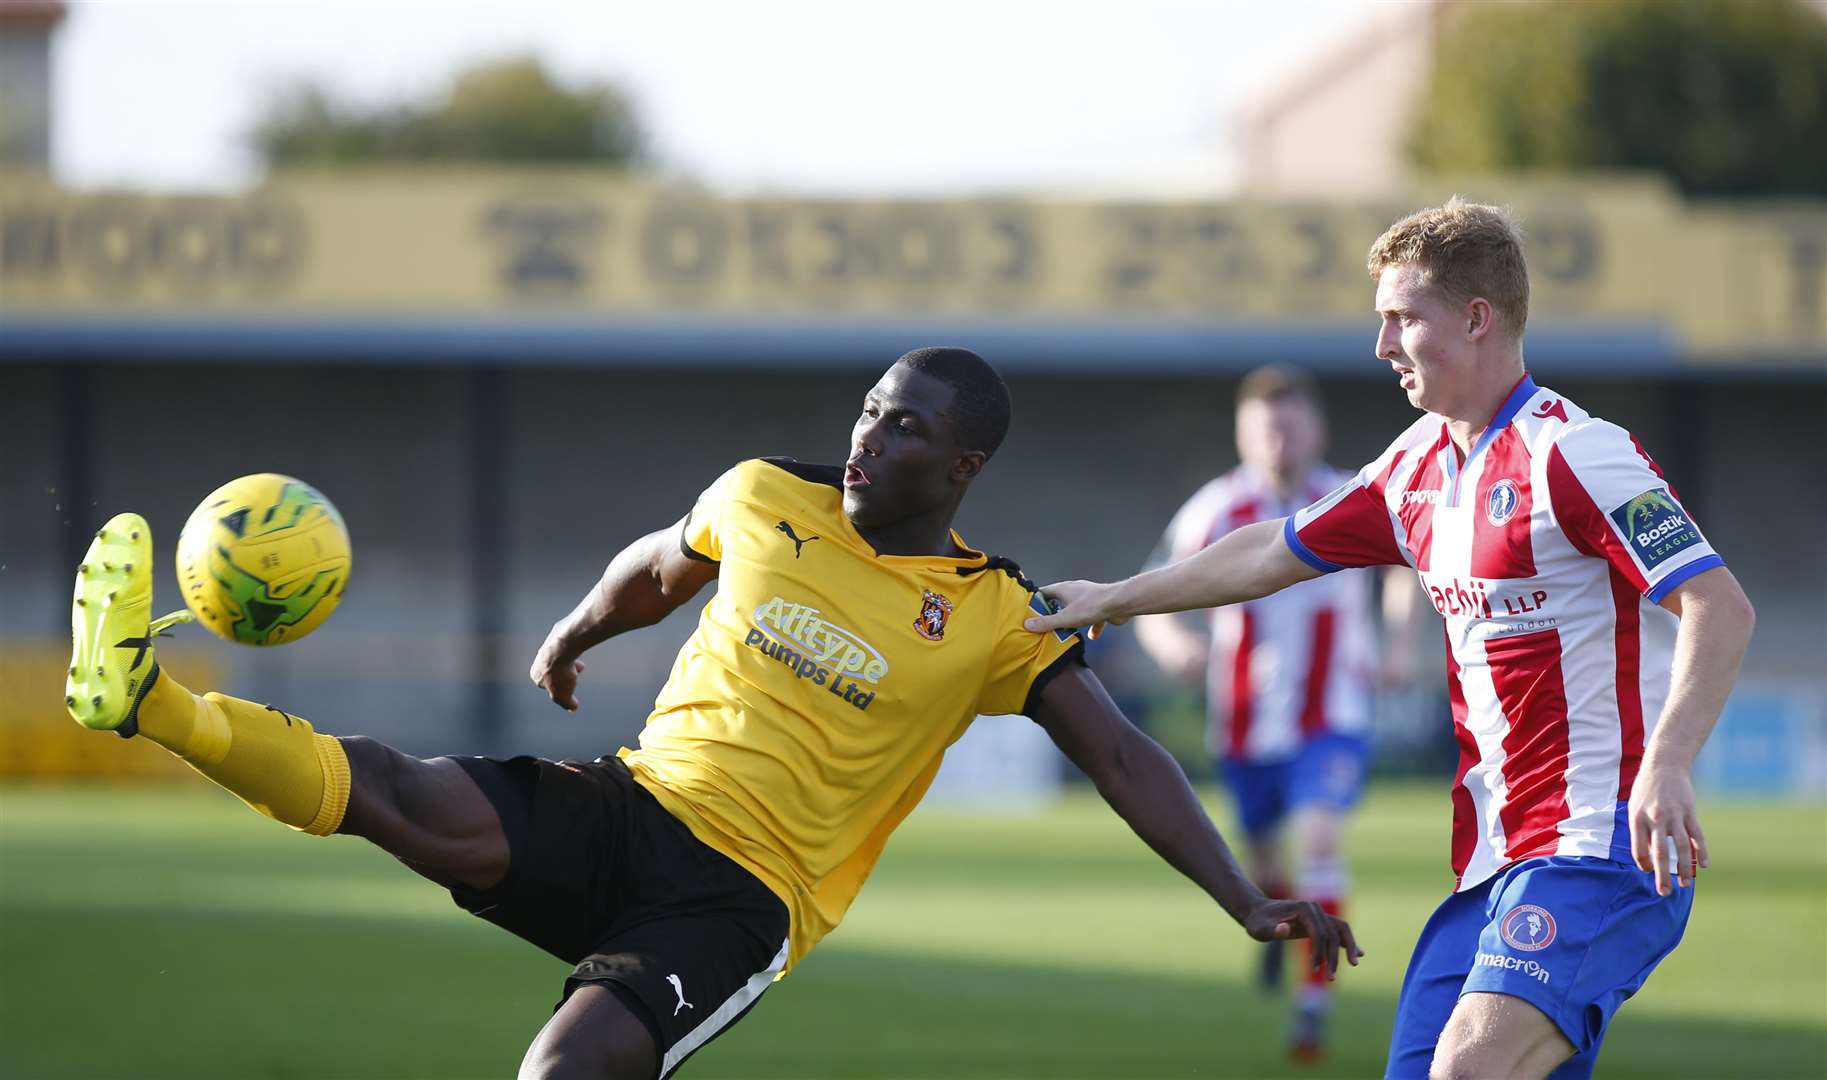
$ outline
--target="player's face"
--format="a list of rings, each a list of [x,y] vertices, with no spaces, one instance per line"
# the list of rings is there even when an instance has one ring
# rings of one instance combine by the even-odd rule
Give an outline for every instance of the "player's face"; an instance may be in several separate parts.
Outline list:
[[[961,455],[948,414],[955,393],[950,385],[927,374],[898,364],[891,366],[867,395],[851,434],[851,448],[843,476],[845,514],[859,527],[889,525],[943,504],[956,493],[954,473]]]
[[[1305,473],[1318,459],[1324,448],[1325,432],[1323,418],[1311,403],[1297,395],[1275,398],[1255,398],[1242,402],[1237,408],[1236,437],[1240,459],[1253,468],[1277,477],[1297,477]]]
[[[1376,344],[1377,356],[1389,362],[1413,407],[1453,417],[1461,399],[1476,391],[1474,365],[1477,360],[1473,337],[1469,331],[1466,305],[1456,304],[1422,279],[1422,271],[1412,263],[1384,268],[1379,276],[1375,305],[1381,324]]]

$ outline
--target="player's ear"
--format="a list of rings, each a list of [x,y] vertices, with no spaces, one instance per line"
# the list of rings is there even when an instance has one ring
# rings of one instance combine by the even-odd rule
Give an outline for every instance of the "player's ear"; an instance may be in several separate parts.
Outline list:
[[[981,451],[960,451],[954,458],[949,477],[955,483],[967,483],[975,478],[981,471],[987,459],[987,454]]]
[[[1476,297],[1467,303],[1465,312],[1468,337],[1474,340],[1480,339],[1488,333],[1494,321],[1494,309],[1489,301],[1481,297]]]

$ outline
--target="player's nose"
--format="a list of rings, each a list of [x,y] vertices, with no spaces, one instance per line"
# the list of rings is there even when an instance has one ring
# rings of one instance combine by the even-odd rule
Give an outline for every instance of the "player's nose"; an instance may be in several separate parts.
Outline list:
[[[879,429],[876,422],[865,419],[858,422],[853,431],[852,444],[853,456],[881,456],[881,441],[879,437]]]

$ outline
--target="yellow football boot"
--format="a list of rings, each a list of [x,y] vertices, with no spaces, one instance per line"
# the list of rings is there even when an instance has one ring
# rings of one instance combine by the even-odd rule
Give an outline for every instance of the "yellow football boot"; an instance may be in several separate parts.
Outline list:
[[[66,708],[77,722],[94,730],[113,730],[125,738],[137,733],[136,708],[159,675],[154,655],[153,640],[164,628],[192,620],[187,610],[151,620],[152,580],[150,528],[138,514],[124,513],[111,518],[94,538],[76,576],[72,612],[73,649],[66,684]]]

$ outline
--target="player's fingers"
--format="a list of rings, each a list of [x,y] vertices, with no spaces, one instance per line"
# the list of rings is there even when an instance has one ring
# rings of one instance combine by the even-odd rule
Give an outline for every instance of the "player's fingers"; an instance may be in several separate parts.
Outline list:
[[[1272,937],[1277,940],[1286,940],[1293,936],[1293,926],[1286,921],[1277,923],[1273,931]]]
[[[1660,823],[1652,823],[1650,830],[1649,846],[1651,869],[1658,895],[1668,895],[1670,891],[1668,883],[1668,875],[1671,868],[1668,863],[1668,833]]]
[[[1633,858],[1639,869],[1647,871],[1652,869],[1652,840],[1651,819],[1641,809],[1630,813],[1630,821],[1632,852]]]
[[[1355,936],[1348,923],[1343,920],[1336,920],[1339,929],[1341,941],[1346,953],[1346,957],[1351,965],[1357,966],[1364,953],[1355,940]]]
[[[1670,829],[1672,844],[1679,884],[1683,887],[1692,886],[1693,880],[1692,841],[1684,826],[1677,822]]]
[[[1311,915],[1314,920],[1314,932],[1310,934],[1313,940],[1313,951],[1328,980],[1335,979],[1338,962],[1339,939],[1332,919],[1315,905]]]
[[[1686,823],[1689,834],[1694,846],[1694,858],[1697,869],[1708,867],[1710,859],[1704,834],[1697,817],[1690,815]]]
[[[574,669],[575,673],[581,675],[586,669],[585,663],[581,661],[574,661]]]

